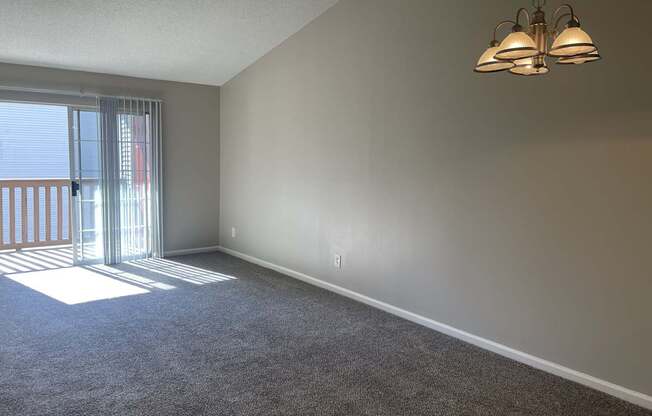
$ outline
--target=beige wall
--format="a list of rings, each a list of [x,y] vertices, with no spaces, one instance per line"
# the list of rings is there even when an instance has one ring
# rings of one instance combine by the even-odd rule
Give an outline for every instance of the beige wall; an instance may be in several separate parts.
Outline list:
[[[115,95],[142,96],[164,99],[163,139],[164,167],[164,245],[166,251],[195,248],[216,245],[218,240],[219,186],[217,179],[219,172],[219,87],[159,81],[108,75],[6,64],[0,63],[0,85],[62,90],[82,88],[88,92]],[[0,99],[16,98],[16,94],[0,90]]]
[[[498,20],[511,17],[518,6],[529,6],[529,1],[499,0],[488,2],[413,0],[344,0],[221,88],[221,245],[282,265],[540,357],[641,392],[652,394],[652,103],[649,77],[652,1],[574,1],[586,29],[593,35],[605,60],[577,67],[554,66],[545,79],[525,79],[504,74],[480,76],[471,71]],[[344,268],[338,272],[332,265],[334,252],[344,256]],[[237,239],[231,238],[231,226],[238,229]]]

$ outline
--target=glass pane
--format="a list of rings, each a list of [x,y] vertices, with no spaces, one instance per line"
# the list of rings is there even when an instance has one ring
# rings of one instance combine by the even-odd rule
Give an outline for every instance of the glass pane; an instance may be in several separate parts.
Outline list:
[[[76,178],[80,186],[74,205],[75,231],[75,252],[79,263],[95,263],[103,261],[103,230],[101,184],[101,152],[98,134],[98,123],[96,111],[75,111],[74,117],[79,123],[79,128],[74,137],[74,149],[75,165],[78,169]]]
[[[34,187],[29,187],[31,188],[27,188],[27,194],[26,192],[27,200],[27,224],[26,224],[28,231],[27,242],[34,242],[35,238],[34,233],[35,233],[34,220]]]
[[[100,160],[99,156],[100,152],[99,146],[99,142],[95,141],[80,141],[81,153],[81,160],[80,158],[82,177],[85,176],[85,171],[89,170],[100,171]]]
[[[22,188],[14,188],[15,202],[14,200],[15,214],[15,221],[14,225],[15,235],[15,239],[16,243],[23,243],[22,234],[22,215],[20,215],[21,211],[22,193]]]
[[[6,102],[0,102],[0,159],[0,179],[62,179],[69,178],[70,173],[69,152],[68,108],[64,106]]]
[[[70,188],[67,186],[61,188],[62,194],[62,215],[63,213],[62,222],[62,236],[61,236],[63,240],[67,240],[70,238],[69,231],[70,223],[69,225],[70,213]]]
[[[57,233],[57,202],[57,187],[49,187],[48,190],[50,193],[50,199],[51,205],[49,210],[50,220],[51,218],[50,225],[50,234],[52,240],[57,240],[61,238]]]
[[[151,249],[150,239],[151,214],[148,197],[149,181],[148,167],[150,156],[150,143],[148,139],[150,132],[146,123],[150,117],[141,115],[119,114],[119,125],[118,160],[120,172],[120,228],[121,252],[123,259],[146,257]]]
[[[9,223],[9,188],[0,188],[0,193],[2,194],[0,210],[2,210],[2,233],[0,236],[0,242],[3,244],[8,244],[10,236]]]
[[[40,212],[39,219],[39,241],[46,241],[46,208],[45,199],[46,187],[42,186],[38,188],[39,202],[39,214]]]
[[[149,130],[146,126],[146,116],[141,115],[121,114],[118,116],[119,134],[118,139],[120,142],[131,143],[145,143]]]
[[[87,140],[98,141],[98,130],[97,113],[93,111],[79,111],[79,119],[80,129],[79,138],[82,140]]]

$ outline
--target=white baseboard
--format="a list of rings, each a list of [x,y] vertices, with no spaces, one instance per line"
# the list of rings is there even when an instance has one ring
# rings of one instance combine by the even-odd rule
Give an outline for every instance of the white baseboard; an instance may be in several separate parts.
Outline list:
[[[209,246],[205,247],[201,247],[197,248],[185,249],[165,251],[164,253],[164,257],[169,257],[176,256],[193,254],[220,251],[220,246]]]
[[[218,250],[250,262],[279,272],[294,278],[339,294],[443,333],[530,366],[595,389],[637,405],[652,410],[652,396],[647,395],[592,376],[537,357],[467,332],[408,311],[339,286],[318,279],[307,275],[231,249],[219,246]]]

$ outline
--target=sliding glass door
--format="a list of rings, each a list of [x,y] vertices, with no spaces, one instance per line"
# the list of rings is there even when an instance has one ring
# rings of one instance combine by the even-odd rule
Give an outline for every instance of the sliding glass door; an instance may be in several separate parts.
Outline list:
[[[119,206],[119,224],[120,254],[122,261],[150,257],[152,252],[150,233],[151,233],[151,213],[150,208],[151,190],[151,150],[150,115],[136,108],[127,108],[118,113],[118,135],[117,146],[119,161],[118,165],[120,201]]]
[[[101,97],[96,108],[69,108],[73,216],[73,248],[75,264],[105,263],[109,264],[161,255],[160,215],[161,211],[160,177],[161,171],[161,102]]]
[[[73,255],[75,264],[87,264],[102,263],[104,259],[103,238],[103,218],[101,176],[101,149],[100,136],[98,130],[97,111],[93,108],[69,108],[71,178],[72,232]]]

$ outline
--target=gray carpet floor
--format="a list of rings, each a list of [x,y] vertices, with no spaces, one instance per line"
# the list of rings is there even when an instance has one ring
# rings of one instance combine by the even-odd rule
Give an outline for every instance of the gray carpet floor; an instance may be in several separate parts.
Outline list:
[[[0,275],[0,415],[477,415],[652,415],[652,413],[593,390],[534,369],[361,304],[221,253],[213,253],[175,258],[155,272],[124,264],[113,277],[149,288],[149,293],[71,305],[64,304]],[[238,279],[212,281],[182,269],[185,264],[230,275]],[[151,281],[140,280],[133,276],[148,277]]]

